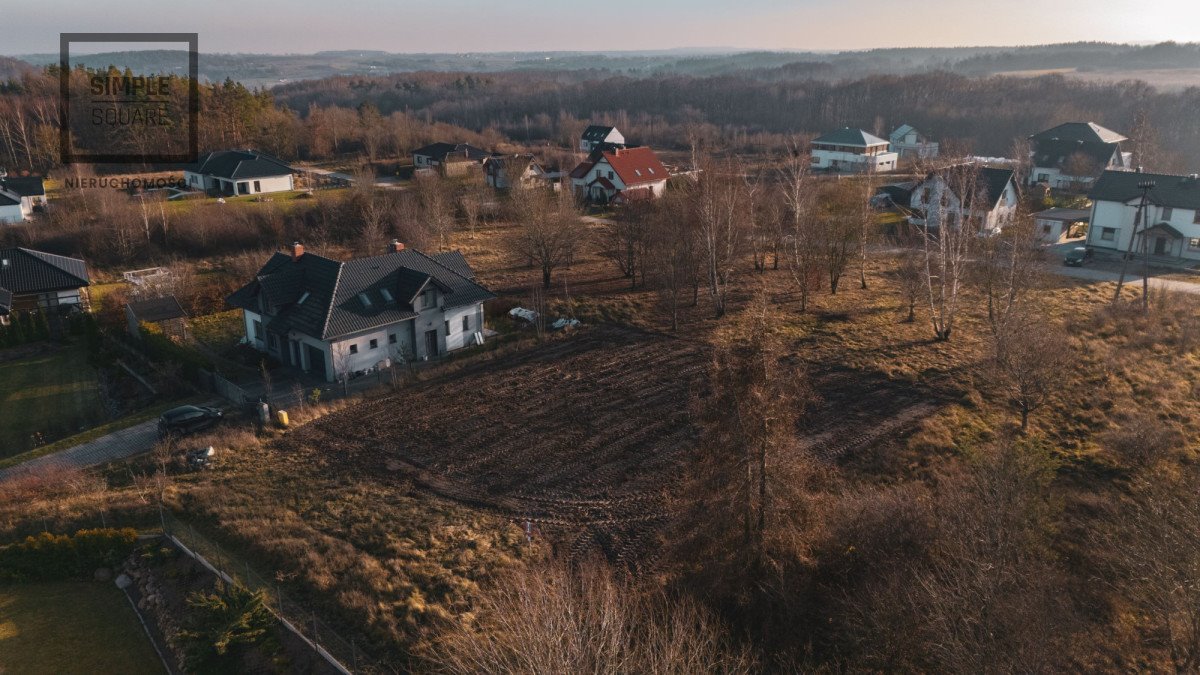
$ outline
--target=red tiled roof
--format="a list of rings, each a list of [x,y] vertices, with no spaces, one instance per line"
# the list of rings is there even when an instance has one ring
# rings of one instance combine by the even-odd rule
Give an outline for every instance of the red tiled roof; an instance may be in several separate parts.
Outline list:
[[[669,175],[667,170],[652,149],[644,147],[608,150],[603,152],[602,157],[610,164],[626,186],[659,181],[667,179]]]

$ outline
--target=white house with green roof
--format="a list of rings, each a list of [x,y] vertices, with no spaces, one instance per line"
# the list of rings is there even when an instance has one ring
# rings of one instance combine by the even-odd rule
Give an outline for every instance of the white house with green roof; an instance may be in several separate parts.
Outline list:
[[[812,142],[811,158],[811,169],[816,170],[843,173],[887,173],[895,170],[900,156],[891,150],[890,142],[860,129],[852,129],[848,127],[819,137]]]

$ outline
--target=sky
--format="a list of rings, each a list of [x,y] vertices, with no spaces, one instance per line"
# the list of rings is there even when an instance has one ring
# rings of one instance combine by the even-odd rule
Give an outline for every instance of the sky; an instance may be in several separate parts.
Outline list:
[[[0,54],[55,53],[60,32],[198,32],[201,53],[309,53],[325,50],[379,50],[392,52],[609,51],[711,47],[749,49],[850,50],[878,47],[1023,45],[1090,40],[1117,42],[1200,41],[1200,0],[761,0],[610,0],[584,3],[567,0],[207,0],[200,3],[167,3],[157,0],[40,0],[5,4],[3,24],[21,29],[0,32]]]

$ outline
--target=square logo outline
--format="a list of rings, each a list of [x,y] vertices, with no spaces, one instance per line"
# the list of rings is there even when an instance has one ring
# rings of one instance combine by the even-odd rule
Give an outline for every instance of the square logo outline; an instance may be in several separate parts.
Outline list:
[[[84,163],[107,164],[162,163],[194,163],[198,158],[198,123],[199,101],[198,66],[198,33],[60,33],[60,159],[63,164]],[[113,154],[109,153],[81,154],[72,152],[70,116],[70,46],[71,42],[123,42],[188,43],[189,100],[188,149],[187,154]]]

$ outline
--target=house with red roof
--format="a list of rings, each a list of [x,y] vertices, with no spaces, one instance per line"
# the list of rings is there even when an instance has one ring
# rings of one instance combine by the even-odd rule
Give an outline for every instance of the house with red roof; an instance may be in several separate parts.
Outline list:
[[[651,148],[643,146],[629,148],[617,147],[604,149],[593,153],[570,173],[573,189],[587,200],[598,203],[620,202],[659,197],[665,189],[669,172]]]

